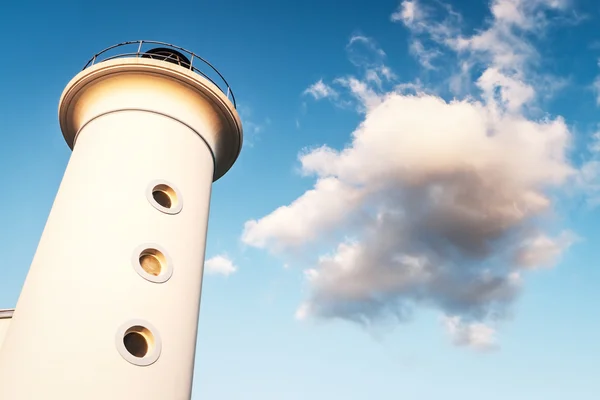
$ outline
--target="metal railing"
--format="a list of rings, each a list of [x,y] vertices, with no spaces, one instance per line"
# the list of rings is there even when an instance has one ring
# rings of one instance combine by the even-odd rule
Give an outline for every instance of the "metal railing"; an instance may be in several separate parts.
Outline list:
[[[107,48],[94,55],[86,64],[83,69],[85,69],[97,63],[117,58],[134,57],[160,59],[172,62],[172,59],[168,60],[168,57],[162,57],[156,54],[151,54],[147,53],[151,48],[143,49],[144,45],[156,45],[172,49],[177,51],[188,57],[189,62],[178,63],[180,66],[195,72],[207,79],[221,90],[236,108],[237,106],[234,94],[226,80],[220,72],[211,64],[206,60],[192,52],[181,47],[163,42],[143,40],[125,42],[114,45]],[[114,50],[122,47],[128,47],[117,51]],[[213,75],[212,79],[209,74]]]

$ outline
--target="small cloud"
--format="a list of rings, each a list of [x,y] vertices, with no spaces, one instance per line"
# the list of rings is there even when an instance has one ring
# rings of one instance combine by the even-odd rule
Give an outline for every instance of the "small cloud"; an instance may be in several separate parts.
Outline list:
[[[324,83],[322,79],[308,87],[302,94],[313,96],[315,100],[318,100],[326,98],[337,98],[338,94],[333,88]]]
[[[353,45],[353,44],[360,43],[365,45],[372,49],[373,51],[382,56],[386,55],[384,51],[375,44],[374,40],[365,36],[361,35],[355,35],[350,38],[347,48]]]
[[[266,127],[270,125],[271,121],[268,117],[263,119],[262,121],[258,121],[255,117],[253,111],[250,107],[243,105],[239,105],[237,109],[239,113],[244,131],[244,146],[253,147],[256,141],[260,139],[260,135],[262,134]]]
[[[575,180],[575,189],[582,194],[588,207],[593,208],[600,206],[600,131],[597,131],[591,135],[590,142],[587,147],[590,153],[589,157],[585,161],[578,170]]]
[[[421,41],[415,38],[410,45],[410,52],[417,58],[419,62],[424,68],[432,70],[437,68],[433,64],[433,60],[438,57],[442,55],[442,52],[437,49],[432,49],[426,48]]]
[[[298,320],[303,321],[301,320],[306,320],[310,313],[309,306],[307,303],[302,303],[298,308],[295,313],[295,318]]]
[[[234,265],[232,261],[228,256],[224,255],[217,255],[205,261],[205,272],[209,274],[217,275],[221,275],[228,276],[236,272],[238,268]]]
[[[392,22],[401,22],[409,26],[410,26],[420,19],[422,13],[422,9],[419,6],[416,0],[412,1],[407,0],[400,3],[398,9],[392,14],[390,18]]]
[[[594,91],[596,95],[596,103],[599,107],[600,105],[600,75],[598,76],[597,76],[592,84],[592,88]]]
[[[532,269],[544,267],[548,267],[554,265],[563,252],[577,240],[577,236],[571,232],[567,231],[561,233],[558,237],[552,238],[544,234],[540,234],[531,238],[526,239],[521,248],[516,252],[515,259],[516,264],[524,268]]]
[[[459,316],[442,316],[442,324],[451,338],[454,345],[468,347],[478,351],[487,351],[497,349],[496,336],[496,330],[487,325],[482,323],[464,323]]]
[[[379,46],[376,41],[371,38],[359,34],[351,37],[346,47],[347,56],[349,61],[357,67],[365,70],[366,80],[375,80],[381,87],[381,79],[390,81],[396,78],[390,68],[385,65],[386,53]]]

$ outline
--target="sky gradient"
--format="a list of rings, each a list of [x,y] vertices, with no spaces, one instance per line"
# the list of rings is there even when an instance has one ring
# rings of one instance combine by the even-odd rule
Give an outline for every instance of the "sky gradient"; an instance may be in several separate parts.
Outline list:
[[[244,127],[245,145],[235,167],[213,186],[197,350],[193,399],[436,399],[592,400],[600,394],[600,342],[598,245],[600,206],[600,33],[600,7],[592,0],[495,0],[491,1],[377,0],[283,2],[274,0],[164,3],[156,1],[107,2],[16,2],[0,7],[0,33],[5,39],[4,60],[0,69],[0,174],[5,186],[0,201],[0,308],[14,308],[70,155],[58,126],[57,107],[62,89],[95,52],[118,42],[142,39],[164,41],[195,51],[216,66],[233,88]]]

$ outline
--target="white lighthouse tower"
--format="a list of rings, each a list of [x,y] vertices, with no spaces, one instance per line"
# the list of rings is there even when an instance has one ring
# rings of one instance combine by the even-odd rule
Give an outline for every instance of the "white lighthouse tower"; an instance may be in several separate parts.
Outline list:
[[[219,73],[203,59],[184,49],[158,42],[138,41],[113,46],[96,55],[66,87],[60,100],[59,119],[63,135],[73,151],[15,310],[0,348],[0,400],[48,400],[112,399],[177,400],[190,398],[192,381],[211,185],[228,171],[238,157],[242,142],[242,127],[229,86]]]

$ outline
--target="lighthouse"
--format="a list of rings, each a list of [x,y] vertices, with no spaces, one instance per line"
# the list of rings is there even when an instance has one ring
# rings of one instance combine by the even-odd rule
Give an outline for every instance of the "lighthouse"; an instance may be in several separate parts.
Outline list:
[[[72,153],[14,312],[4,312],[3,337],[0,346],[0,399],[21,400],[59,399],[164,400],[190,399],[191,394],[211,186],[232,167],[242,148],[242,128],[232,91],[222,75],[209,62],[183,48],[160,42],[137,41],[118,44],[96,54],[65,88],[59,103],[59,125]]]

